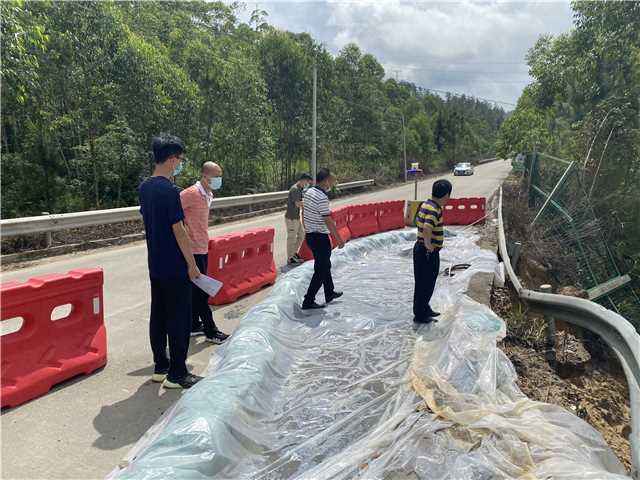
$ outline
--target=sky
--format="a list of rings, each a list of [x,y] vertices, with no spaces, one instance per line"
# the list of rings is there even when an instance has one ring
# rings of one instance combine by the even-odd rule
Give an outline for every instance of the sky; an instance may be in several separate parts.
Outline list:
[[[373,54],[384,67],[387,76],[409,81],[425,88],[454,92],[506,102],[503,106],[507,111],[512,109],[524,87],[530,81],[525,56],[541,34],[557,35],[570,30],[572,25],[572,12],[568,1],[504,2],[475,2],[469,1],[439,2],[383,0],[373,1],[279,1],[258,2],[259,8],[268,11],[268,23],[278,28],[295,32],[308,32],[334,55],[349,42],[356,43],[364,52]],[[244,2],[244,12],[239,12],[240,20],[247,22],[257,2]]]

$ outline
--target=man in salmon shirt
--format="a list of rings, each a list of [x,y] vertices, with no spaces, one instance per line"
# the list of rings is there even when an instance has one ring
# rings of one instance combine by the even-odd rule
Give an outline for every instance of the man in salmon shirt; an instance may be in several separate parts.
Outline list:
[[[197,266],[201,273],[206,274],[208,270],[208,229],[209,211],[213,198],[213,191],[222,188],[222,168],[214,162],[207,162],[203,164],[200,180],[190,187],[183,190],[180,194],[180,198],[184,215],[184,222],[191,242],[191,246]],[[192,323],[191,336],[204,334],[208,343],[221,344],[229,337],[220,331],[214,322],[213,315],[208,303],[208,294],[192,283]]]

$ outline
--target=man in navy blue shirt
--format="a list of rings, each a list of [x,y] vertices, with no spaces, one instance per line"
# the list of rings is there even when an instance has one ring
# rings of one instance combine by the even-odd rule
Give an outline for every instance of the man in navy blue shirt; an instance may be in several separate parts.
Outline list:
[[[139,186],[140,207],[144,222],[148,252],[148,261],[151,289],[150,339],[155,365],[152,381],[163,382],[164,388],[190,388],[202,378],[188,372],[186,365],[191,326],[191,280],[197,278],[200,274],[190,247],[190,241],[183,223],[184,216],[177,187],[170,179],[180,173],[183,167],[185,147],[182,141],[174,136],[163,134],[153,139],[152,147],[155,164],[153,175]],[[168,338],[169,359],[166,352]]]

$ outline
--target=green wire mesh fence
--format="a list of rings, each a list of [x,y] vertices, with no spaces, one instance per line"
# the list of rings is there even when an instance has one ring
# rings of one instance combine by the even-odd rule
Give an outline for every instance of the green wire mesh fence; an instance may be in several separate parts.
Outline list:
[[[565,284],[572,284],[587,291],[591,299],[624,316],[640,331],[640,298],[631,278],[620,270],[610,248],[611,238],[603,221],[609,213],[606,209],[600,208],[595,209],[584,186],[580,169],[572,162],[539,152],[525,154],[524,168],[513,169],[523,171],[528,191],[529,206],[536,215],[530,226],[531,237],[546,248],[560,256],[563,268],[559,269],[560,281]]]

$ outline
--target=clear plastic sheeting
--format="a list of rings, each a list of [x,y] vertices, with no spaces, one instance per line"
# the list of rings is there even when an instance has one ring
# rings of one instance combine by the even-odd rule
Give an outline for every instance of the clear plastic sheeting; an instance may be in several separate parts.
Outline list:
[[[282,276],[266,301],[250,310],[231,339],[213,355],[207,377],[185,395],[136,445],[127,460],[109,476],[122,479],[211,478],[256,479],[465,479],[624,479],[624,469],[598,432],[577,417],[556,406],[530,401],[517,387],[515,369],[495,344],[505,333],[505,323],[490,310],[464,296],[471,277],[478,272],[495,272],[497,256],[476,246],[477,235],[466,229],[448,236],[441,258],[441,269],[466,262],[472,267],[440,278],[431,306],[443,313],[437,324],[415,326],[412,321],[412,247],[416,235],[409,231],[391,232],[350,242],[345,249],[333,251],[334,282],[346,294],[322,311],[302,311],[299,306],[313,271],[310,262]]]

